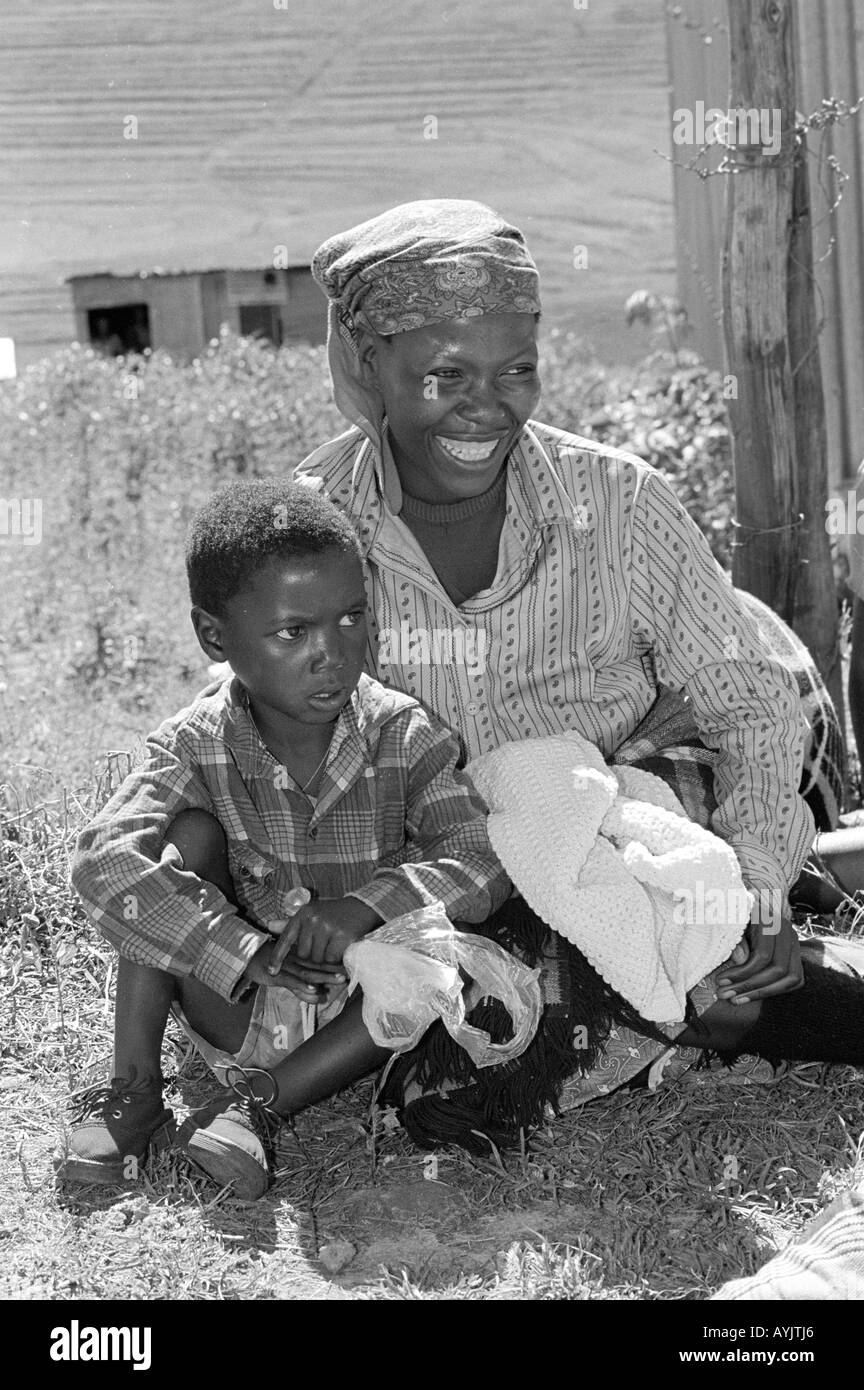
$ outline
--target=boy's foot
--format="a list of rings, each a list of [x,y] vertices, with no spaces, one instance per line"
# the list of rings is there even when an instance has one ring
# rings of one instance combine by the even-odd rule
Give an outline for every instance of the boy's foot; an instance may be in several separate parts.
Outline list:
[[[269,1072],[256,1068],[244,1069],[237,1067],[228,1072],[229,1089],[227,1093],[188,1117],[178,1132],[177,1146],[197,1166],[221,1186],[232,1185],[235,1196],[253,1201],[262,1196],[269,1186],[274,1165],[274,1144],[283,1117],[269,1108],[277,1094],[276,1084]]]
[[[169,1146],[175,1131],[173,1112],[163,1106],[162,1077],[137,1079],[114,1078],[108,1086],[93,1086],[72,1096],[72,1128],[64,1146],[56,1151],[53,1161],[58,1176],[67,1182],[112,1184],[137,1179],[149,1151]]]

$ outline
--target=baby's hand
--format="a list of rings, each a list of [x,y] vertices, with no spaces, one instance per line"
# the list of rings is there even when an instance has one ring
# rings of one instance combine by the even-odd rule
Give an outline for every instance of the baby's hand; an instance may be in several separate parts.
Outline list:
[[[299,962],[305,961],[317,966],[335,965],[341,962],[345,950],[352,942],[360,939],[382,923],[381,916],[357,899],[349,896],[341,899],[319,899],[302,906],[291,919],[276,943],[269,968],[274,973],[278,973],[289,951]]]

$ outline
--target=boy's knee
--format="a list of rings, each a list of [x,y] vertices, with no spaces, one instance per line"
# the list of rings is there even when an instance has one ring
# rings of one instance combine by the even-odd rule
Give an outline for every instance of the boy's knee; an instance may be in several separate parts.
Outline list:
[[[173,844],[182,856],[184,869],[210,879],[214,871],[220,874],[227,869],[228,860],[226,836],[220,824],[210,813],[195,808],[179,813],[170,824],[164,842]]]

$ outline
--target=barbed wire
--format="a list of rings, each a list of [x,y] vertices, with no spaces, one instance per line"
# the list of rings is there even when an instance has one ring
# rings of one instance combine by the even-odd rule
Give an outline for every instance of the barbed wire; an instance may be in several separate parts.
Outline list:
[[[800,531],[804,525],[805,521],[804,513],[800,513],[795,521],[769,527],[754,527],[741,523],[734,518],[730,518],[731,525],[736,532],[748,532],[748,536],[740,540],[734,539],[730,542],[730,550],[742,549],[757,537],[772,534]]]

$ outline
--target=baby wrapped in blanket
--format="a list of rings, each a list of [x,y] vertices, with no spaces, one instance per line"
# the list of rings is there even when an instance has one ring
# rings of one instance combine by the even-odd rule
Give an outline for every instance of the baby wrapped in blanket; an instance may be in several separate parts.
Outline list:
[[[669,1023],[684,1020],[687,991],[729,957],[750,920],[754,896],[745,888],[734,851],[714,834],[690,821],[674,793],[655,775],[633,767],[608,767],[598,750],[575,732],[505,744],[471,762],[466,770],[489,808],[489,833],[493,847],[526,903],[549,925],[581,950],[595,970],[648,1020]]]

